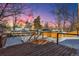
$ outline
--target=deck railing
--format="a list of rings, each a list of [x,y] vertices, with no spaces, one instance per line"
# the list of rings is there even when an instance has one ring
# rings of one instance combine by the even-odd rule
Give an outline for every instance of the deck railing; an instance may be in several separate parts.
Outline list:
[[[79,36],[79,34],[75,34],[63,33],[57,33],[57,41],[56,41],[58,46],[59,42],[59,35],[62,35],[60,34],[65,35],[73,35],[71,36],[76,35],[74,36]]]
[[[42,31],[31,30],[29,33],[25,32],[17,32],[5,33],[0,35],[0,48],[3,46],[2,43],[4,39],[6,39],[5,42],[7,39],[5,38],[9,37],[16,36],[27,36],[27,34],[31,36],[29,38],[28,41],[31,41],[31,38],[34,37],[34,39],[38,39],[38,38],[41,34],[42,38],[43,39],[45,35],[43,34],[46,32]],[[58,46],[59,42],[60,35],[70,35],[74,36],[72,35],[78,36],[79,34],[75,34],[63,33],[56,33],[56,37],[55,38],[57,39],[56,42]],[[51,37],[50,33],[52,33],[52,32],[48,32],[48,35]],[[55,35],[53,34],[52,34],[53,36]],[[39,32],[39,33],[38,34],[38,32]],[[22,40],[22,42],[23,42],[23,41]]]
[[[35,40],[38,39],[39,36],[42,36],[42,38],[45,38],[43,37],[42,32],[40,32],[38,33],[38,31],[35,30],[30,30],[29,34],[28,32],[9,32],[9,33],[4,33],[0,35],[0,48],[2,48],[3,47],[3,45],[5,45],[6,42],[8,37],[9,38],[9,37],[21,37],[21,36],[28,36],[29,35],[30,37],[27,39],[27,42],[30,42],[32,40],[33,37]],[[23,40],[21,40],[23,44],[24,43]],[[3,41],[5,41],[3,42]],[[4,44],[3,44],[4,43]]]

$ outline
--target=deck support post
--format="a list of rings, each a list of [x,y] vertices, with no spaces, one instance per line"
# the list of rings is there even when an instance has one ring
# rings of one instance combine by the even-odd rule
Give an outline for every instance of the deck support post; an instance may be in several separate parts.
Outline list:
[[[0,35],[0,48],[2,48],[2,35]]]
[[[57,33],[57,46],[59,43],[59,33]]]

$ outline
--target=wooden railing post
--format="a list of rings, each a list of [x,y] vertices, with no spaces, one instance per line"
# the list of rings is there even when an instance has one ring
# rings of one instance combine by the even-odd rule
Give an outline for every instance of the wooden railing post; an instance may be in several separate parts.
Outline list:
[[[57,46],[59,43],[59,33],[57,33]]]
[[[0,48],[2,48],[2,35],[0,35]]]

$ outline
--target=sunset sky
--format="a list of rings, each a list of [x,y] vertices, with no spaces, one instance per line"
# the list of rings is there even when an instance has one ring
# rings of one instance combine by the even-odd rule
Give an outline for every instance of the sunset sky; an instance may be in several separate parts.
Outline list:
[[[56,10],[57,6],[60,7],[63,6],[63,5],[68,7],[68,10],[71,15],[73,13],[71,13],[74,9],[75,15],[76,17],[77,15],[77,7],[78,5],[76,3],[72,4],[63,4],[65,3],[62,4],[61,2],[61,6],[58,6],[60,4],[50,3],[51,4],[45,3],[47,4],[43,3],[32,3],[34,4],[30,3],[29,3],[22,5],[26,8],[24,9],[22,11],[26,14],[22,15],[20,16],[22,17],[17,18],[25,21],[29,20],[27,21],[32,22],[33,22],[34,19],[38,16],[40,16],[42,24],[43,23],[48,22],[52,24],[55,23],[56,23],[56,16],[51,12],[55,10]],[[17,4],[16,7],[18,7]],[[25,7],[29,7],[27,8]],[[62,20],[63,20],[63,19],[62,18]]]
[[[44,4],[38,3],[40,4],[27,4],[27,6],[30,6],[31,11],[32,9],[33,15],[34,17],[39,16],[41,17],[41,20],[46,21],[52,21],[56,20],[55,17],[56,16],[52,13],[51,12],[51,11],[56,9],[56,6],[59,4],[53,4],[55,3],[51,4]],[[66,5],[68,4],[64,5],[66,4],[61,4],[61,5],[68,6],[68,9],[70,13],[74,10],[75,14],[77,14],[77,4],[73,3],[75,4],[70,4]],[[61,7],[62,6],[60,6],[60,7]]]

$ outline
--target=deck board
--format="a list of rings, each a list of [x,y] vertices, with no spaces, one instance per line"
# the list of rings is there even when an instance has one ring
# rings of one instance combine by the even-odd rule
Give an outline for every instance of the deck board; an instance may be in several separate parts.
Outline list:
[[[52,43],[48,43],[43,45],[39,45],[31,43],[26,43],[22,44],[9,47],[5,48],[1,48],[0,51],[0,55],[3,56],[66,56],[75,55],[76,51],[75,49],[67,47],[68,46],[56,45],[55,43],[51,42]]]

